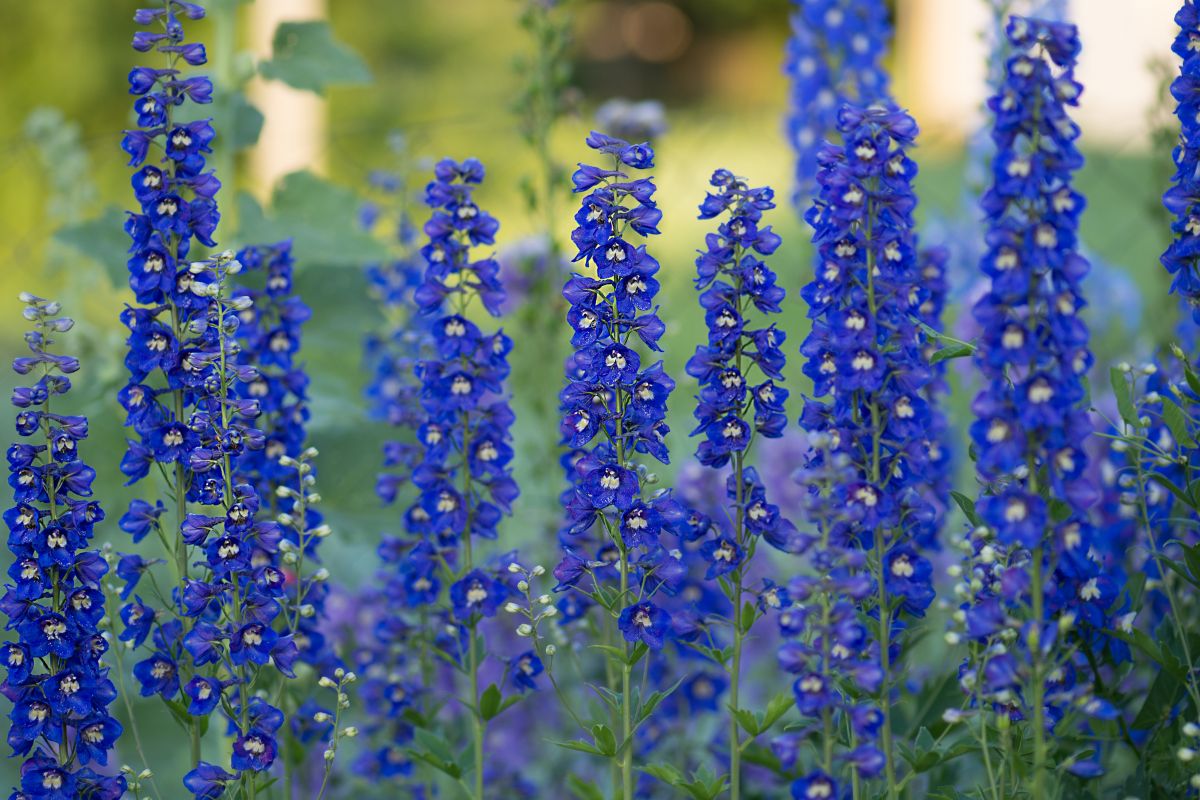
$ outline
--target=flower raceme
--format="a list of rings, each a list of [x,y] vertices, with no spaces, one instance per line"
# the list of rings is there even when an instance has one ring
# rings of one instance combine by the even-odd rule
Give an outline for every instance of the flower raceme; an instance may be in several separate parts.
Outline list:
[[[709,183],[713,188],[700,207],[700,219],[723,218],[697,260],[696,283],[708,330],[708,344],[698,346],[686,369],[702,387],[694,414],[698,423],[692,435],[704,435],[695,455],[701,465],[716,468],[731,466],[724,493],[727,506],[716,513],[711,538],[704,538],[699,551],[707,563],[706,580],[719,579],[730,608],[732,644],[729,658],[721,660],[729,675],[731,797],[740,797],[742,740],[737,715],[744,640],[755,622],[755,613],[744,608],[745,578],[760,537],[785,552],[797,552],[800,539],[793,525],[767,501],[761,479],[747,460],[754,437],[779,438],[787,424],[784,406],[788,393],[780,384],[785,358],[781,346],[786,336],[773,325],[753,326],[753,315],[779,314],[785,293],[772,270],[759,257],[773,255],[781,240],[762,220],[764,212],[774,208],[774,192],[769,188],[753,188],[726,169],[715,171]]]
[[[95,525],[105,518],[100,504],[91,498],[95,471],[80,459],[79,446],[88,435],[88,419],[63,413],[59,405],[72,386],[68,375],[80,369],[78,359],[51,351],[59,335],[72,329],[72,319],[59,316],[60,304],[23,293],[24,316],[34,327],[24,336],[31,355],[15,358],[12,369],[20,376],[36,375],[36,384],[14,388],[12,400],[17,409],[16,428],[23,441],[12,445],[7,452],[14,506],[4,513],[13,560],[2,601],[7,627],[17,638],[0,647],[6,677],[0,688],[13,707],[7,740],[16,755],[24,758],[17,798],[120,798],[127,789],[125,776],[100,774],[123,731],[108,709],[116,694],[105,656],[110,643],[99,627],[106,608],[101,582],[110,567],[100,552],[90,547]]]
[[[1067,114],[1082,92],[1072,73],[1080,45],[1074,26],[1014,16],[1005,31],[1011,48],[1004,83],[988,104],[994,118],[992,184],[981,201],[987,217],[987,250],[980,267],[990,279],[989,289],[973,309],[982,330],[974,360],[986,382],[972,406],[977,418],[971,427],[978,476],[987,489],[976,505],[982,525],[969,535],[964,573],[971,579],[957,590],[965,600],[958,618],[972,654],[960,672],[960,683],[976,702],[1016,721],[1028,719],[1034,744],[1030,791],[1040,797],[1050,777],[1048,736],[1057,728],[1072,724],[1063,717],[1081,708],[1087,715],[1108,719],[1112,706],[1093,698],[1084,653],[1094,632],[1105,629],[1119,587],[1101,567],[1088,511],[1098,494],[1086,471],[1085,440],[1092,430],[1085,404],[1085,376],[1092,363],[1087,328],[1078,315],[1084,304],[1080,285],[1089,265],[1074,249],[1084,200],[1072,187],[1070,179],[1083,162],[1075,143],[1080,131]],[[1088,758],[1070,764],[1071,772],[1088,776],[1097,762]]]
[[[624,643],[622,658],[613,657],[608,690],[620,698],[622,747],[614,756],[625,797],[633,797],[634,785],[631,675],[634,659],[663,647],[671,632],[671,616],[653,596],[683,576],[682,564],[660,541],[660,534],[673,530],[684,514],[667,493],[647,493],[654,478],[636,460],[641,453],[666,464],[670,458],[665,444],[667,400],[675,385],[660,362],[644,364],[643,352],[657,352],[664,327],[656,311],[659,263],[636,238],[657,235],[661,213],[653,199],[656,187],[650,178],[632,177],[628,171],[652,168],[654,153],[649,144],[633,144],[593,131],[586,144],[607,160],[605,167],[582,164],[572,177],[576,192],[584,195],[571,238],[577,249],[575,260],[584,262],[592,274],[575,273],[564,286],[574,351],[566,362],[567,383],[560,395],[562,440],[568,449],[564,459],[570,485],[562,498],[567,517],[561,536],[566,556],[555,570],[559,591],[567,593],[559,604],[565,622],[580,618],[592,604],[599,604],[616,624],[604,634]]]
[[[880,679],[875,689],[884,716],[879,729],[884,757],[855,762],[862,777],[884,768],[890,795],[896,786],[890,746],[889,689],[897,635],[902,629],[902,616],[921,617],[933,598],[930,565],[918,548],[935,537],[938,515],[928,499],[931,466],[942,458],[930,402],[932,377],[917,319],[928,294],[920,281],[912,214],[917,201],[911,185],[917,166],[907,155],[918,130],[912,117],[891,105],[876,105],[865,108],[843,107],[837,118],[843,145],[827,145],[820,154],[819,198],[807,216],[818,252],[816,276],[803,290],[813,327],[800,349],[807,360],[803,371],[814,381],[813,396],[805,401],[801,424],[810,435],[819,434],[827,447],[811,453],[807,469],[845,468],[850,479],[821,494],[816,502],[832,504],[815,517],[834,528],[818,556],[836,544],[851,573],[865,565],[862,556],[870,553],[872,592],[852,598],[876,621]],[[858,555],[845,549],[862,548]]]

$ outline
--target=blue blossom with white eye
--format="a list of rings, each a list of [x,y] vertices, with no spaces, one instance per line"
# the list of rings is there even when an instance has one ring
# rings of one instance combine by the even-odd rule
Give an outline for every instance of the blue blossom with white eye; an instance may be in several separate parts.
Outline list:
[[[89,548],[96,524],[105,518],[100,505],[91,499],[95,472],[80,459],[79,445],[88,435],[87,418],[62,413],[61,404],[80,365],[76,358],[53,353],[58,336],[74,327],[71,319],[59,316],[60,305],[23,292],[24,316],[33,326],[24,336],[31,355],[15,358],[13,368],[18,375],[36,377],[35,385],[14,389],[18,435],[32,441],[12,445],[7,454],[15,505],[3,515],[9,529],[8,545],[14,559],[2,601],[7,628],[18,636],[0,650],[0,664],[6,671],[2,694],[13,704],[7,740],[16,755],[24,758],[20,790],[14,790],[14,797],[72,798],[86,796],[120,797],[127,790],[124,776],[100,776],[86,765],[106,766],[123,728],[108,712],[116,693],[104,656],[108,645],[99,632],[105,601],[99,584],[108,568],[98,551]]]

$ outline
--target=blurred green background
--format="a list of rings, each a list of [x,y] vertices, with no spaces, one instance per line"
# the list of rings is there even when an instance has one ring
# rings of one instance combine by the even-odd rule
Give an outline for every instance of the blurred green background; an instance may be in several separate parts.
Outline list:
[[[539,230],[519,187],[539,162],[519,134],[512,104],[524,80],[514,65],[532,46],[517,24],[519,0],[329,0],[326,16],[337,39],[357,52],[371,73],[370,83],[330,88],[320,115],[324,123],[314,167],[333,184],[294,182],[267,223],[250,200],[233,201],[241,191],[266,200],[272,189],[255,181],[248,156],[230,153],[218,105],[215,161],[227,186],[219,197],[229,222],[284,225],[334,226],[316,256],[298,245],[299,291],[315,309],[302,352],[312,374],[312,441],[320,450],[320,486],[335,533],[323,549],[335,578],[352,586],[370,578],[378,535],[397,528],[398,514],[380,507],[373,491],[384,427],[367,420],[361,395],[367,376],[359,365],[362,336],[382,322],[362,278],[362,260],[374,250],[351,230],[356,197],[370,170],[392,166],[388,134],[401,130],[419,156],[480,157],[490,172],[477,200],[501,220],[500,248]],[[4,44],[0,55],[0,299],[0,347],[6,360],[22,349],[19,290],[64,300],[78,325],[66,348],[84,358],[70,406],[91,417],[91,440],[82,452],[99,473],[98,487],[111,517],[98,537],[127,548],[114,522],[133,492],[120,486],[121,414],[114,396],[123,382],[124,331],[117,316],[131,296],[123,282],[125,237],[111,215],[133,203],[119,132],[131,124],[125,74],[142,59],[128,47],[135,1],[30,3],[0,0]],[[552,157],[567,165],[589,157],[582,145],[597,104],[614,96],[663,100],[671,129],[659,140],[655,173],[665,220],[652,248],[662,265],[666,366],[681,384],[672,402],[672,448],[678,462],[687,460],[692,383],[681,367],[703,335],[703,319],[691,287],[694,253],[709,226],[694,219],[712,169],[722,166],[777,189],[781,205],[770,218],[785,241],[772,263],[792,297],[809,278],[808,232],[790,205],[792,165],[781,122],[788,98],[781,66],[789,3],[784,0],[678,0],[674,2],[574,2],[572,59],[578,107],[553,130]],[[1167,233],[1156,204],[1170,172],[1169,152],[1091,149],[1078,183],[1089,200],[1082,238],[1105,268],[1092,281],[1100,367],[1169,331],[1172,313],[1158,259]],[[529,312],[503,322],[516,343],[517,472],[525,493],[504,530],[507,541],[550,558],[559,472],[547,440],[558,431],[552,412],[566,325],[550,337],[530,333]],[[924,241],[931,244],[976,212],[964,207],[964,137],[943,130],[928,132],[917,155]],[[211,19],[188,25],[189,38],[208,43],[210,59],[219,59],[218,44],[244,51],[257,39],[251,5],[219,0],[228,10],[224,29]],[[795,350],[806,327],[803,307],[794,300],[786,308],[793,419],[804,387]],[[564,185],[556,237],[567,244],[573,210]],[[662,39],[643,6],[668,14],[676,38]],[[959,264],[952,315],[960,314],[971,267]],[[899,74],[900,103],[914,105],[922,88]],[[150,761],[170,764],[169,741],[148,741]],[[246,71],[250,56],[237,56],[222,66],[227,77]],[[222,247],[253,243],[223,228],[217,232]],[[1155,127],[1150,108],[1129,109]],[[166,718],[156,704],[145,704],[144,714]],[[12,411],[0,414],[11,431]],[[899,3],[900,24],[909,4]]]

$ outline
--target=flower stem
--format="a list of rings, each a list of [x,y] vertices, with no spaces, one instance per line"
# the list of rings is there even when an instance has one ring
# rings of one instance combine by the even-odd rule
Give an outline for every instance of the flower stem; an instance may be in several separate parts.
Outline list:
[[[1037,798],[1045,797],[1045,771],[1047,756],[1047,749],[1045,737],[1045,717],[1044,686],[1041,665],[1041,627],[1043,619],[1043,547],[1040,545],[1033,550],[1032,578],[1032,626],[1030,634],[1030,643],[1032,671],[1032,691],[1034,752],[1032,797]]]
[[[629,662],[629,644],[625,641],[623,648],[625,655],[625,662],[622,668],[622,735],[620,740],[623,753],[620,758],[620,767],[622,787],[622,800],[634,800],[634,779],[632,765],[633,757],[632,724],[631,675],[632,668]],[[620,586],[622,603],[628,590],[628,573],[629,565],[628,552],[622,542],[620,565]]]

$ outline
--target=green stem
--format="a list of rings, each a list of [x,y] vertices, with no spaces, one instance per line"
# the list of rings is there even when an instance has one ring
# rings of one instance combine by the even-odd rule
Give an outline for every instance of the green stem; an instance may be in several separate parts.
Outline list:
[[[1047,756],[1045,728],[1044,685],[1041,664],[1041,648],[1040,637],[1043,618],[1043,547],[1040,545],[1033,550],[1032,579],[1032,606],[1033,626],[1031,630],[1030,643],[1032,674],[1032,692],[1034,752],[1032,798],[1045,798],[1045,772]]]

